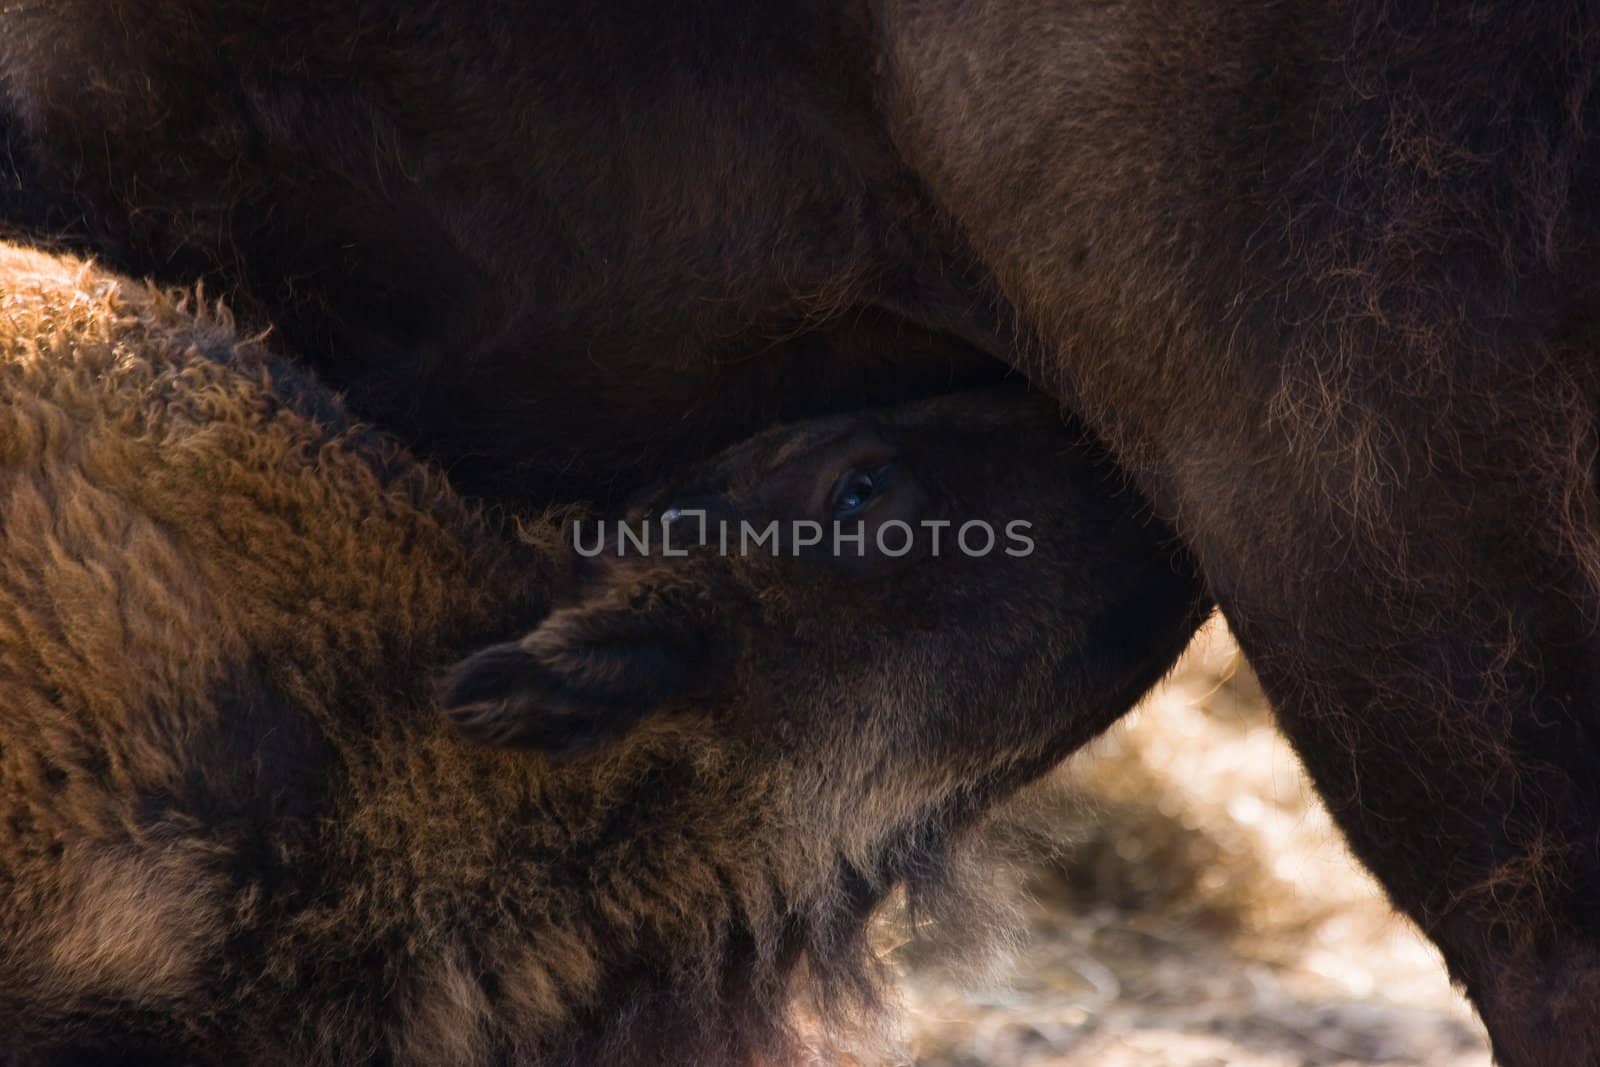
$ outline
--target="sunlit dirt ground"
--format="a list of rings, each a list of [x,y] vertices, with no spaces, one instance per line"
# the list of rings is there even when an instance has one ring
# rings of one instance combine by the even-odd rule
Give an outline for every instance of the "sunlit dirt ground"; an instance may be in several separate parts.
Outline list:
[[[1007,891],[1024,911],[1020,946],[998,982],[958,981],[906,952],[904,991],[910,1046],[920,1067],[1169,1067],[1354,1067],[1368,1064],[1484,1067],[1490,1063],[1480,1025],[1446,979],[1438,956],[1407,923],[1391,914],[1377,888],[1348,855],[1285,743],[1276,735],[1260,691],[1224,629],[1216,623],[1203,634],[1173,678],[1129,719],[1070,765],[1014,819],[1028,839],[1028,863]]]

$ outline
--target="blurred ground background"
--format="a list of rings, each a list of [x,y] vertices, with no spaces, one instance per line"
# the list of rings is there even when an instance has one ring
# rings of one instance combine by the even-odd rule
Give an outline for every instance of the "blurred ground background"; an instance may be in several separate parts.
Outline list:
[[[1024,915],[1020,946],[997,980],[974,984],[902,952],[909,1039],[919,1067],[1354,1067],[1373,1064],[1487,1067],[1489,1059],[1481,1028],[1447,980],[1437,955],[1405,921],[1394,916],[1343,846],[1286,744],[1273,731],[1269,708],[1224,627],[1215,621],[1201,635],[1172,679],[1123,723],[1074,761],[1013,818],[1028,839],[1027,861],[999,891],[1012,897]]]

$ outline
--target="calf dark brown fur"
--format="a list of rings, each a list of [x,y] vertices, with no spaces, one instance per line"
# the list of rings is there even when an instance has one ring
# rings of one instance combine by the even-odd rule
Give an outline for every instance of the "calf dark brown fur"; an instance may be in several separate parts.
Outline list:
[[[1107,470],[1045,404],[1020,392],[949,400],[775,432],[689,474],[662,498],[765,514],[1030,522],[1031,552],[970,557],[960,550],[840,561],[829,554],[615,558],[574,569],[555,529],[534,522],[520,541],[463,504],[439,474],[346,417],[336,399],[213,314],[72,260],[0,246],[0,960],[0,1059],[8,1063],[422,1064],[743,1064],[802,1056],[791,1010],[800,1004],[834,1036],[876,1003],[877,963],[864,937],[871,912],[896,884],[933,899],[985,810],[1112,721],[1177,655],[1201,611],[1194,585]],[[586,753],[562,761],[473,744],[435,710],[434,665],[542,619],[527,640],[467,659],[449,685],[455,717],[479,736]]]

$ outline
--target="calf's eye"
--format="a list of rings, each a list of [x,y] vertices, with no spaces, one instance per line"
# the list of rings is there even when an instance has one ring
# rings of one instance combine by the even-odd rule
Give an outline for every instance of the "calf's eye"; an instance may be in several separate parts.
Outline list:
[[[832,502],[832,515],[834,519],[848,519],[860,514],[883,489],[890,468],[885,467],[873,472],[852,472],[841,479],[834,492]]]

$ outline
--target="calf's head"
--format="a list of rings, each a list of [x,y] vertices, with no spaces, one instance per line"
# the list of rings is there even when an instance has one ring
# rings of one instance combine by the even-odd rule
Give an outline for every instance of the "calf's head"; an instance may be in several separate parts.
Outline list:
[[[447,681],[444,706],[465,733],[488,743],[572,754],[617,737],[646,717],[699,717],[719,743],[749,747],[763,765],[788,763],[829,806],[887,800],[905,825],[975,809],[1043,772],[1113,721],[1155,681],[1181,649],[1205,610],[1195,579],[1169,540],[1095,450],[1044,399],[1009,387],[777,429],[743,443],[643,496],[624,520],[575,527],[583,591],[521,640],[489,648],[459,664]]]

